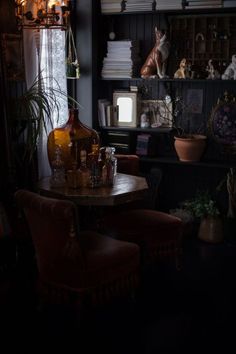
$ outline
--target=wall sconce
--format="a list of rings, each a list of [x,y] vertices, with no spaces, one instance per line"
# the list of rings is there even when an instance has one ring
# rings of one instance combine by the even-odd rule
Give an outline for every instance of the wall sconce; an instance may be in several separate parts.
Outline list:
[[[45,29],[56,28],[67,29],[69,23],[70,9],[70,0],[15,0],[15,13],[17,20],[18,27],[20,30],[24,28],[33,29]]]

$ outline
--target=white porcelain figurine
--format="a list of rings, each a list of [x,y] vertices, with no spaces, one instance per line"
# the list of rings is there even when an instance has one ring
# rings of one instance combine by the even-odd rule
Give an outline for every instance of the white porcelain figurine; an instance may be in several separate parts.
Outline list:
[[[231,79],[236,80],[236,54],[232,55],[232,60],[231,62],[226,69],[223,75],[222,74],[222,79],[226,80]]]

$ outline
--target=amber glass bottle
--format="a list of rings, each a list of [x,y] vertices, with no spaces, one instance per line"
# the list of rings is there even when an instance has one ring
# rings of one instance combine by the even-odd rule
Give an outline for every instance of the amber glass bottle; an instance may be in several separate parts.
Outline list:
[[[59,145],[61,147],[62,155],[62,160],[64,161],[65,171],[70,170],[74,168],[80,168],[80,151],[85,149],[87,155],[92,152],[94,145],[98,146],[100,145],[98,133],[93,129],[89,127],[82,123],[79,119],[79,112],[77,108],[69,108],[69,119],[63,126],[56,128],[49,133],[47,145],[48,151],[48,155],[50,166],[52,162],[55,155],[55,147]]]

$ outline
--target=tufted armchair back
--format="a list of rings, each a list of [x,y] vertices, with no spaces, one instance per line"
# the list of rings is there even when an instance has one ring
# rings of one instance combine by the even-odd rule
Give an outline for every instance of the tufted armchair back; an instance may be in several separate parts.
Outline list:
[[[138,156],[129,154],[130,155],[120,154],[116,154],[117,160],[118,172],[121,173],[133,175],[137,175],[138,176],[140,171],[139,169],[139,165],[140,161]]]
[[[35,193],[25,190],[19,190],[14,194],[19,207],[24,213],[34,245],[38,269],[40,284],[45,288],[49,298],[53,295],[52,301],[55,301],[55,293],[57,299],[70,297],[77,298],[82,301],[86,298],[86,302],[88,302],[88,298],[94,303],[107,301],[113,297],[117,297],[134,290],[137,286],[137,282],[139,271],[139,247],[135,244],[114,239],[90,230],[84,231],[79,231],[79,219],[75,204],[68,200],[62,200],[45,197]]]
[[[23,209],[36,252],[36,257],[39,274],[45,279],[55,281],[57,277],[56,274],[59,274],[58,280],[62,281],[63,270],[65,261],[67,269],[69,265],[66,255],[66,252],[69,240],[74,237],[76,237],[76,230],[78,226],[76,223],[76,209],[74,204],[67,200],[60,200],[44,197],[32,192],[23,190],[16,191],[16,198],[20,207]],[[78,247],[79,243],[79,239],[77,239],[76,248],[76,263],[82,265],[84,261],[80,248]],[[64,279],[65,283],[67,283],[69,279]]]

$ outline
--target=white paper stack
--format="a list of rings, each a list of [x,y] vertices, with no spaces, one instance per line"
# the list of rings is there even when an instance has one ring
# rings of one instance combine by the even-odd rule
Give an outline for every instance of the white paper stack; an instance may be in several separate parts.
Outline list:
[[[131,12],[146,11],[150,11],[155,10],[155,1],[151,0],[127,0],[124,12]]]
[[[182,4],[182,0],[156,0],[156,10],[175,10],[179,9],[178,10],[183,8]]]
[[[121,12],[121,0],[101,0],[101,12],[104,13],[116,13]]]
[[[187,0],[187,5],[184,7],[187,9],[197,9],[204,8],[221,8],[222,6],[222,0],[189,0],[188,2]]]
[[[101,74],[102,78],[131,78],[138,74],[138,72],[140,65],[139,46],[139,42],[134,40],[122,40],[118,41],[107,41],[107,54],[105,58],[104,56],[103,62],[103,66]]]
[[[226,0],[224,1],[223,2],[223,7],[236,7],[236,0]]]

